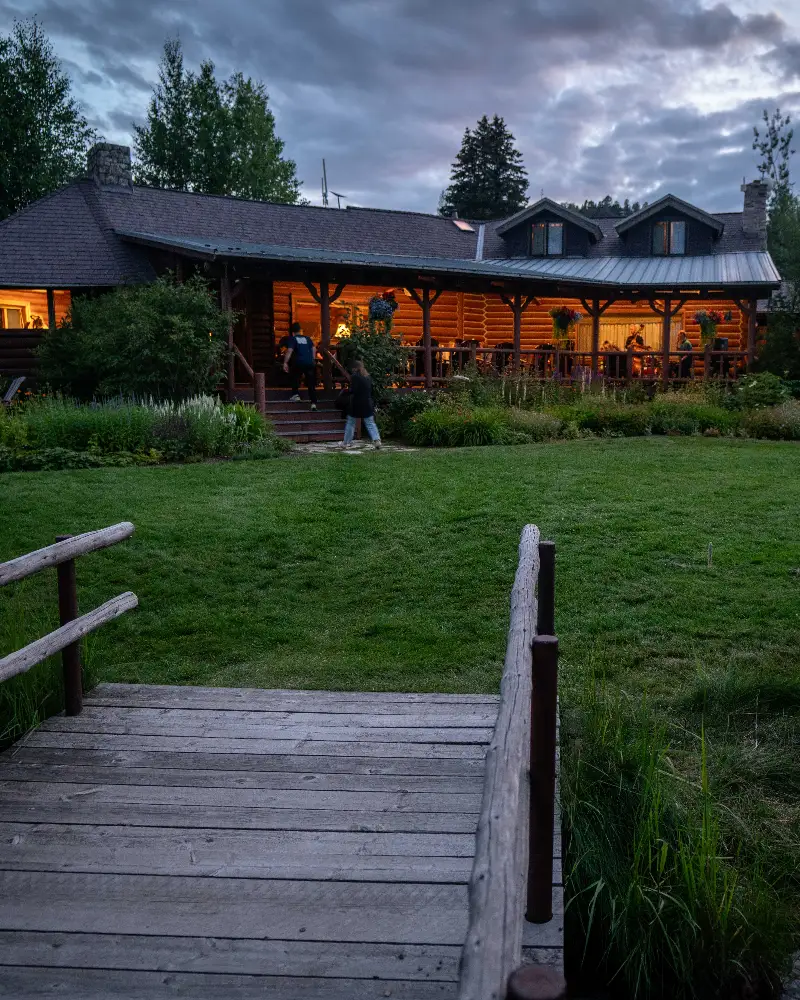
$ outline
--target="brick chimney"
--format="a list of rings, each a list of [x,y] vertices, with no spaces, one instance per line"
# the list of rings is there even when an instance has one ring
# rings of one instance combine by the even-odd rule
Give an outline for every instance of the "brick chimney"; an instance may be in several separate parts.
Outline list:
[[[746,234],[759,236],[762,248],[766,250],[767,242],[767,205],[770,188],[769,182],[762,180],[756,180],[748,183],[743,183],[741,190],[744,194],[743,219],[743,229]]]
[[[132,192],[131,147],[106,143],[97,143],[90,148],[87,158],[88,174],[100,189]]]

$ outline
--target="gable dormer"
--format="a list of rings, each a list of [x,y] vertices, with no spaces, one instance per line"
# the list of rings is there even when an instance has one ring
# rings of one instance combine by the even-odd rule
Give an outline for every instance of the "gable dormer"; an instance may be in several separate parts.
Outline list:
[[[586,256],[591,244],[602,239],[602,231],[595,223],[576,212],[565,208],[547,197],[542,199],[506,220],[496,229],[496,233],[503,239],[509,256],[558,257]]]
[[[667,196],[620,221],[615,227],[618,234],[625,243],[627,252],[633,256],[665,256],[669,257],[710,254],[716,241],[724,231],[724,224],[720,220],[673,195]]]

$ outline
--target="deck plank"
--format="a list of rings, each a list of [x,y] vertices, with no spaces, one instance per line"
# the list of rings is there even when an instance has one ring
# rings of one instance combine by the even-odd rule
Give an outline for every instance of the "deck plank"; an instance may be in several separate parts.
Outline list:
[[[455,997],[486,751],[499,704],[496,696],[273,691],[104,684],[89,693],[80,717],[50,719],[0,758],[0,997],[157,998],[323,1000],[420,1000]],[[559,966],[563,907],[560,895],[552,924],[526,931],[525,957]]]

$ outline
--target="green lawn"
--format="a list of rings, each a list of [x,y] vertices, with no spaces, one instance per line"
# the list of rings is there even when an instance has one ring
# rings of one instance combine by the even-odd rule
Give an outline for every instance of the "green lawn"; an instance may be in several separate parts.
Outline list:
[[[126,588],[139,594],[141,610],[106,628],[90,651],[100,678],[143,682],[458,691],[496,690],[504,648],[507,603],[521,525],[530,520],[558,545],[557,627],[562,641],[565,680],[601,664],[619,686],[671,697],[699,671],[757,657],[763,670],[790,670],[800,642],[800,447],[790,444],[694,439],[618,439],[520,447],[373,455],[310,456],[263,462],[5,475],[1,478],[0,559],[52,542],[56,533],[77,532],[128,519],[137,526],[131,542],[79,560],[80,600],[85,609]],[[54,573],[0,594],[0,648],[32,635],[55,618]],[[713,567],[707,568],[707,543],[714,545]]]
[[[79,598],[85,610],[128,588],[138,593],[140,608],[91,640],[87,660],[92,678],[123,681],[348,689],[497,691],[502,664],[509,595],[521,526],[532,521],[557,542],[557,628],[561,641],[565,808],[581,851],[569,856],[570,891],[579,898],[578,915],[588,916],[582,891],[603,880],[607,912],[622,912],[628,924],[599,942],[619,962],[635,950],[647,977],[661,978],[672,926],[689,927],[668,982],[725,981],[739,969],[777,968],[796,929],[800,843],[800,445],[697,438],[590,439],[525,447],[295,457],[270,461],[2,475],[0,560],[48,544],[55,536],[131,519],[137,527],[132,541],[78,561]],[[0,653],[19,646],[56,624],[55,574],[51,571],[0,592]],[[642,885],[668,905],[682,906],[711,929],[696,935],[683,912],[640,935],[647,912],[632,901],[629,886]],[[717,941],[721,900],[732,883],[708,861],[709,853],[743,877],[734,893],[743,928],[731,917],[723,947]],[[31,718],[20,682],[0,686],[0,734]],[[702,831],[701,746],[724,839],[719,845]],[[645,827],[653,847],[644,882],[634,840]],[[702,888],[682,886],[681,851],[695,859]],[[657,865],[663,835],[677,852],[667,879]],[[38,698],[54,666],[39,669]],[[599,679],[608,705],[592,703]]]

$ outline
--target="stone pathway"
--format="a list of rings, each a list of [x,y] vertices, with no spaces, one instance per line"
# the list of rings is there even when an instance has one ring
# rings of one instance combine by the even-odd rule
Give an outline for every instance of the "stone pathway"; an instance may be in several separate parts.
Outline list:
[[[342,447],[341,442],[336,442],[316,442],[295,445],[293,451],[310,454],[337,453],[352,456],[371,453],[375,450],[369,441],[355,441],[347,450]],[[384,443],[380,451],[388,453],[417,451],[417,449],[402,445],[391,443]]]

